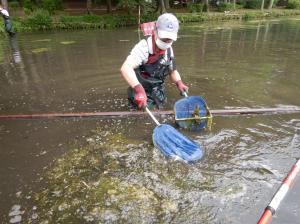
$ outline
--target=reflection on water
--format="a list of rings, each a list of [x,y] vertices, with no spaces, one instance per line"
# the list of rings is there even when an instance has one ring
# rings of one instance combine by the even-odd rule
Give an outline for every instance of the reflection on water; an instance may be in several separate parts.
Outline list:
[[[181,33],[188,33],[192,36],[182,38],[183,43],[176,45],[176,53],[180,52],[180,64],[184,66],[183,70],[190,80],[193,85],[192,92],[198,95],[200,91],[204,93],[209,101],[218,102],[217,107],[222,107],[230,105],[243,106],[261,106],[281,104],[299,104],[295,91],[299,91],[298,76],[299,65],[297,61],[299,48],[299,21],[289,21],[284,25],[280,22],[251,24],[240,28],[230,27],[231,26],[216,30],[215,27],[205,30],[195,28],[189,29],[184,29]],[[189,57],[186,57],[184,49],[189,49]],[[194,88],[195,84],[198,88]]]
[[[22,61],[21,53],[20,53],[18,44],[17,35],[15,35],[9,38],[10,46],[12,51],[13,57],[15,63],[21,63]]]
[[[38,121],[0,121],[0,179],[5,181],[0,182],[1,209],[3,220],[23,218],[22,220],[81,223],[86,222],[157,222],[190,223],[204,222],[211,223],[225,223],[256,222],[284,177],[299,154],[298,149],[300,145],[299,133],[300,117],[296,115],[223,118],[215,118],[212,132],[182,132],[196,141],[205,148],[205,157],[201,162],[190,165],[167,160],[150,144],[152,131],[155,126],[149,117],[125,119],[97,119]],[[128,110],[126,98],[126,85],[119,73],[119,67],[138,38],[137,32],[125,29],[113,31],[86,31],[22,34],[13,43],[6,39],[0,39],[0,104],[0,114],[10,114],[77,111],[109,111]],[[180,38],[174,46],[178,68],[184,79],[190,86],[190,95],[202,95],[212,109],[285,105],[299,105],[299,36],[300,24],[298,20],[258,22],[184,26],[180,31]],[[166,106],[169,110],[180,96],[173,84],[167,83],[168,102]],[[173,117],[158,117],[162,123],[173,123]],[[289,214],[289,221],[294,222],[299,219],[299,214]],[[61,157],[47,172],[43,171],[54,159]],[[280,213],[274,221],[280,223]]]

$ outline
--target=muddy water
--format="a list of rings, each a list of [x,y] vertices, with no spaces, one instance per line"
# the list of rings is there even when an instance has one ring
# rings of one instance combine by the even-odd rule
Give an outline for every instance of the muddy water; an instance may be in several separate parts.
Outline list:
[[[41,120],[0,120],[0,196],[1,220],[14,222],[20,218],[26,222],[74,223],[117,222],[151,223],[155,222],[194,223],[255,223],[299,154],[300,140],[300,114],[248,117],[215,117],[212,130],[198,133],[182,132],[198,142],[205,150],[205,157],[201,162],[190,165],[167,160],[151,145],[151,135],[154,125],[148,117],[139,117],[127,119],[63,119]],[[139,37],[132,28],[114,31],[86,31],[22,34],[12,41],[1,37],[0,44],[0,114],[23,114],[57,112],[128,111],[125,93],[127,86],[118,73],[119,67]],[[299,73],[300,19],[273,21],[182,26],[179,39],[174,46],[178,70],[190,87],[190,95],[202,95],[212,109],[251,107],[270,107],[292,105],[299,105],[300,82]],[[273,223],[298,223],[300,184],[296,184],[274,217]],[[168,101],[165,108],[170,109],[179,96],[174,86],[167,82]],[[160,122],[173,123],[172,117],[160,116]]]

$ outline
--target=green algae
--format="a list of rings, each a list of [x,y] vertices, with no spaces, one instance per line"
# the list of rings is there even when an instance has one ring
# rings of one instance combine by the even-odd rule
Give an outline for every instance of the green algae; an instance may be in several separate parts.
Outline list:
[[[219,187],[217,195],[218,194],[220,197],[225,198],[229,198],[231,199],[240,197],[246,193],[246,186],[242,185],[238,183],[234,184],[230,184],[227,186],[225,186]]]
[[[52,40],[50,39],[40,39],[36,40],[31,41],[33,42],[50,42]]]
[[[64,45],[68,45],[76,43],[75,41],[61,41],[60,43]]]
[[[37,49],[32,49],[31,52],[35,54],[37,54],[47,52],[51,50],[50,48],[35,48]]]
[[[194,174],[186,164],[167,160],[160,152],[147,142],[130,138],[122,132],[114,133],[100,130],[92,131],[92,136],[86,139],[87,145],[73,150],[56,160],[42,178],[46,185],[43,189],[32,194],[33,203],[37,208],[28,212],[27,223],[103,223],[107,222],[114,223],[162,223],[169,222],[179,213],[181,204],[179,195],[188,192],[201,189],[201,175]],[[211,181],[205,180],[207,185]]]
[[[158,200],[152,190],[137,184],[133,184],[114,176],[114,174],[120,172],[120,162],[111,152],[126,153],[132,147],[142,142],[132,141],[121,134],[107,135],[105,140],[97,144],[90,139],[89,146],[73,150],[55,162],[52,167],[45,175],[44,179],[47,183],[45,189],[34,194],[34,202],[37,206],[38,221],[41,223],[50,223],[65,222],[80,223],[90,221],[102,221],[107,215],[112,217],[112,219],[120,219],[120,211],[129,208],[143,211],[142,214],[154,217],[156,213],[155,208],[159,205]],[[142,219],[132,215],[131,219]],[[29,219],[30,223],[37,220]]]

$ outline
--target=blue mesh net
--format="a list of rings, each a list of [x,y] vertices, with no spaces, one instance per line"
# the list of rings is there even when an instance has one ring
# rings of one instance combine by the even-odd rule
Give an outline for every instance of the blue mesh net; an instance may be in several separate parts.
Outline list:
[[[172,126],[165,124],[161,124],[154,129],[153,136],[153,141],[155,146],[161,150],[163,154],[167,157],[174,157],[183,160],[187,162],[191,162],[196,161],[202,158],[203,154],[203,150],[199,146],[198,144],[184,136],[174,128]]]
[[[185,98],[181,99],[176,102],[174,107],[175,113],[175,120],[178,125],[182,128],[183,128],[195,131],[203,129],[208,125],[208,121],[212,117],[208,118],[210,115],[205,102],[204,99],[198,96],[190,96]]]

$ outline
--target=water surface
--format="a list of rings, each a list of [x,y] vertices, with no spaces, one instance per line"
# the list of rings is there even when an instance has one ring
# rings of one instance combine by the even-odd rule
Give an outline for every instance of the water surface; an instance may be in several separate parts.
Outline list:
[[[151,144],[151,134],[155,125],[148,116],[123,119],[63,119],[41,120],[0,120],[0,175],[1,219],[5,222],[13,221],[19,215],[26,221],[74,222],[123,222],[150,223],[157,222],[192,223],[255,223],[299,155],[300,137],[300,114],[247,117],[215,117],[212,131],[194,132],[181,131],[205,148],[205,156],[202,161],[191,165],[165,159]],[[137,32],[131,28],[111,31],[79,31],[21,34],[14,40],[0,39],[0,114],[20,114],[64,112],[127,111],[126,84],[118,71],[131,48],[138,40]],[[296,19],[240,23],[196,24],[186,25],[181,28],[178,41],[174,45],[178,69],[184,80],[190,87],[190,95],[202,95],[212,109],[299,105],[300,81],[299,71],[300,21]],[[299,184],[296,184],[278,211],[272,223],[296,223],[299,219]],[[168,101],[164,109],[172,109],[174,102],[180,98],[175,86],[167,82]],[[173,124],[172,116],[159,116],[159,121]]]

